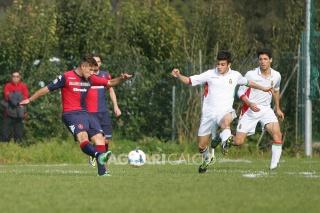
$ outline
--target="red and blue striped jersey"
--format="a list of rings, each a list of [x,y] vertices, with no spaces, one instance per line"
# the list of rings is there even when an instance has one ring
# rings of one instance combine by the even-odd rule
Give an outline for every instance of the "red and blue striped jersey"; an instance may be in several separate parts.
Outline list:
[[[50,91],[55,91],[53,90],[61,89],[61,93],[63,112],[76,111],[86,111],[86,105],[85,101],[87,93],[88,90],[91,85],[89,81],[88,81],[84,78],[78,75],[74,70],[70,70],[57,77],[56,79],[49,84],[47,86]]]
[[[87,111],[90,112],[106,112],[107,110],[106,92],[108,88],[107,88],[104,86],[91,86],[87,94],[86,101]],[[111,75],[106,71],[99,71],[97,75],[98,76],[107,80],[108,82],[111,78]]]

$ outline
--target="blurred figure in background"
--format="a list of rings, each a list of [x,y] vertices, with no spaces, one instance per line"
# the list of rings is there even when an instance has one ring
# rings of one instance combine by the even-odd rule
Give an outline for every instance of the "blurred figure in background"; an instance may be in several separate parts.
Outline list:
[[[116,95],[113,87],[97,86],[91,86],[86,97],[86,105],[88,113],[95,118],[99,122],[104,133],[106,147],[106,151],[108,151],[108,145],[112,138],[112,123],[108,108],[106,91],[108,91],[110,95],[110,98],[112,102],[114,112],[116,117],[118,117],[121,115],[121,111],[118,106]],[[93,58],[94,58],[98,65],[97,69],[94,70],[94,74],[102,78],[106,78],[107,80],[111,80],[111,76],[109,72],[105,70],[101,70],[102,61],[100,56],[97,54],[92,54]],[[91,157],[89,159],[89,164],[94,167],[96,165],[95,158]]]
[[[21,74],[19,70],[16,70],[11,73],[11,78],[10,82],[6,83],[4,87],[3,93],[3,99],[1,102],[2,107],[4,108],[3,121],[1,140],[5,142],[9,142],[13,136],[14,142],[21,142],[24,134],[23,130],[24,128],[24,124],[23,122],[26,116],[26,106],[19,106],[19,102],[29,97],[29,93],[27,85],[21,81]]]

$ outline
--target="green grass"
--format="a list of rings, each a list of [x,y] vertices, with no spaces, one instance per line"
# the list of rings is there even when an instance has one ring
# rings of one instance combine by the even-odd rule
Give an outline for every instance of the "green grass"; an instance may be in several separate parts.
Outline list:
[[[197,174],[197,165],[184,163],[177,165],[166,164],[162,165],[145,165],[140,168],[134,168],[127,165],[110,165],[112,177],[97,177],[95,169],[89,167],[85,164],[12,164],[0,165],[0,212],[109,212],[181,212],[185,213],[192,212],[306,212],[319,212],[320,204],[320,158],[304,159],[284,158],[281,163],[281,167],[275,172],[270,173],[267,169],[270,160],[249,158],[245,161],[237,161],[221,159],[205,174]]]
[[[81,151],[78,143],[74,142],[72,138],[68,138],[64,140],[53,139],[43,142],[39,142],[26,146],[21,146],[12,142],[10,143],[0,143],[0,164],[9,163],[75,163],[77,164],[86,163],[86,159]],[[116,155],[123,154],[127,155],[132,150],[136,148],[141,148],[145,152],[149,154],[157,153],[161,154],[180,153],[195,153],[198,151],[196,143],[188,144],[164,143],[152,138],[145,138],[137,142],[121,139],[116,139],[111,144],[111,149]]]

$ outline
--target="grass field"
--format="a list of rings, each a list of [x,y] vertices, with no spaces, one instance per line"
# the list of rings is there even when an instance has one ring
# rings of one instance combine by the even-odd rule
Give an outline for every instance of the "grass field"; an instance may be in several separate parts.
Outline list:
[[[302,159],[284,158],[278,171],[270,173],[267,169],[269,161],[265,160],[245,159],[235,160],[222,159],[212,166],[206,174],[197,174],[197,165],[189,165],[185,163],[174,165],[170,164],[160,165],[146,165],[140,168],[133,168],[127,165],[110,165],[112,177],[97,177],[95,169],[83,164],[78,165],[66,164],[52,164],[34,165],[30,164],[16,165],[0,165],[0,212],[131,212],[258,212],[319,212],[320,206],[320,158]]]

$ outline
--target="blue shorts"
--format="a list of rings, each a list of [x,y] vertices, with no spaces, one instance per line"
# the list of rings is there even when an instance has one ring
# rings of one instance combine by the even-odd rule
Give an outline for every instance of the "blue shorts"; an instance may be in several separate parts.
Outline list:
[[[72,134],[75,136],[80,132],[86,131],[88,134],[89,138],[99,133],[100,133],[104,134],[102,129],[99,123],[94,117],[90,116],[87,112],[83,111],[74,111],[70,112],[66,112],[62,114],[62,120]]]
[[[112,124],[110,116],[108,112],[89,112],[90,117],[94,117],[99,123],[105,135],[106,140],[107,139],[111,139],[112,137]]]

